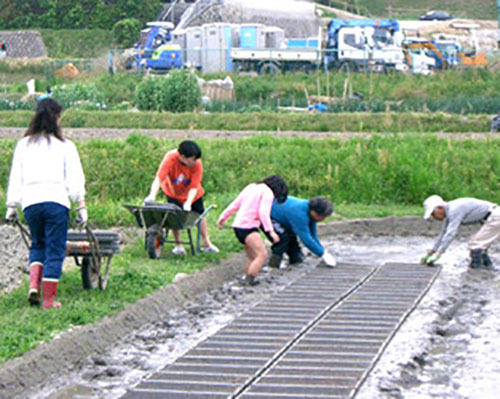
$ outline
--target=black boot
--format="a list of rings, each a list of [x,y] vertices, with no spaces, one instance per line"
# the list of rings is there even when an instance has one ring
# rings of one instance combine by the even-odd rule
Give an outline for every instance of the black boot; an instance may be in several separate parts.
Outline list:
[[[296,265],[302,263],[304,260],[304,256],[301,251],[296,253],[288,254],[289,256],[289,261],[290,265]]]
[[[482,252],[482,264],[485,269],[493,270],[493,264],[491,260],[486,251]]]
[[[269,256],[269,261],[268,263],[270,267],[275,268],[280,268],[280,265],[282,260],[282,256],[275,254],[271,254],[270,258]]]
[[[482,267],[483,265],[483,261],[482,254],[483,254],[482,250],[478,249],[479,250],[471,250],[470,253],[471,259],[470,264],[470,268],[474,269],[478,269]]]

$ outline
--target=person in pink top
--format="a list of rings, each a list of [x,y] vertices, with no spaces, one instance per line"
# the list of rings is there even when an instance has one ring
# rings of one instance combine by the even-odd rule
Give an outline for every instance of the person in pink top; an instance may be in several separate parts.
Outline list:
[[[261,182],[253,183],[245,187],[236,198],[222,213],[217,222],[218,227],[222,228],[227,220],[233,213],[237,211],[232,227],[238,240],[243,244],[248,258],[246,266],[246,279],[249,284],[253,285],[257,283],[255,279],[259,273],[267,258],[267,252],[264,242],[259,233],[259,229],[262,229],[270,240],[275,243],[279,242],[279,236],[274,232],[271,220],[271,208],[275,197],[278,203],[282,203],[286,200],[288,193],[288,188],[286,183],[280,176],[274,175],[268,177]]]

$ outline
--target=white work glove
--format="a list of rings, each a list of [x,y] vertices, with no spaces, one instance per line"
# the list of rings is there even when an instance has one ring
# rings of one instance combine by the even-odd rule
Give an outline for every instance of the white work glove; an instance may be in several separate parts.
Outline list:
[[[331,254],[326,251],[325,252],[322,258],[323,262],[329,267],[334,267],[336,266],[336,262],[335,258]]]
[[[17,208],[18,207],[14,207],[8,206],[7,209],[5,219],[9,222],[14,222],[14,221],[19,219]]]
[[[189,211],[187,212],[191,211],[191,204],[187,202],[183,204],[183,210],[185,211]]]
[[[149,194],[144,200],[143,202],[144,204],[148,202],[155,202],[156,198],[151,194]]]
[[[427,258],[426,263],[428,265],[434,265],[440,257],[441,255],[441,254],[437,252],[435,253],[434,253]]]
[[[84,228],[87,223],[88,219],[88,215],[87,208],[85,207],[81,207],[77,209],[77,217],[75,221],[77,225],[78,225]]]

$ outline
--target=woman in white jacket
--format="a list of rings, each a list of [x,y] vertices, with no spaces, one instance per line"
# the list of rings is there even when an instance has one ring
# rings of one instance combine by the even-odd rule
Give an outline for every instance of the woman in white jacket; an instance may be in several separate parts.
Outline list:
[[[85,179],[77,149],[71,141],[64,138],[60,125],[62,106],[53,98],[47,98],[38,102],[34,116],[23,138],[18,142],[14,152],[7,194],[7,208],[6,219],[11,220],[18,218],[17,210],[20,206],[30,230],[32,241],[29,252],[30,272],[30,286],[28,300],[31,305],[40,305],[40,285],[42,285],[43,297],[42,308],[60,308],[61,304],[55,301],[58,282],[62,272],[62,267],[65,255],[70,205],[70,200],[77,202],[78,221],[83,225],[87,222],[87,211],[85,205]]]

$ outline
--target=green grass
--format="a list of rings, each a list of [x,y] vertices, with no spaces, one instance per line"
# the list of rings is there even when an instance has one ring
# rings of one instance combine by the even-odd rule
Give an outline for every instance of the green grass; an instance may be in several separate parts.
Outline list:
[[[456,0],[452,1],[446,0],[429,0],[417,2],[413,0],[400,0],[396,1],[390,0],[356,0],[355,2],[362,10],[367,9],[373,17],[387,17],[407,19],[416,19],[428,10],[444,10],[449,12],[459,18],[466,18],[496,20],[496,4],[494,0],[475,0],[472,8],[470,0]],[[341,0],[337,1],[333,0],[330,3],[334,6],[344,10],[344,5],[349,2],[346,0]],[[390,16],[387,9],[392,4],[392,13]]]
[[[496,202],[500,201],[500,139],[458,140],[440,139],[431,135],[391,134],[347,140],[332,139],[312,140],[305,138],[279,138],[267,135],[238,140],[204,139],[197,140],[203,151],[204,173],[203,185],[207,194],[207,203],[235,194],[250,182],[258,181],[271,174],[280,174],[288,182],[290,194],[305,197],[324,195],[332,198],[336,203],[420,205],[427,195],[438,193],[447,198],[474,196]],[[127,225],[127,214],[120,204],[141,201],[147,194],[158,166],[166,151],[177,147],[180,140],[153,139],[145,136],[134,135],[125,140],[95,140],[77,143],[87,181],[87,198],[91,213],[99,225]],[[5,140],[0,143],[0,186],[6,188],[14,140]],[[0,213],[4,211],[4,193],[0,191]],[[217,205],[224,207],[232,198],[228,198]]]
[[[48,57],[61,59],[68,58],[96,58],[105,55],[112,46],[113,40],[112,32],[101,29],[64,29],[60,30],[42,29],[40,32],[48,53]]]
[[[89,111],[70,109],[63,114],[63,123],[64,127],[85,128],[161,129],[205,130],[240,131],[267,131],[271,132],[286,131],[342,132],[389,133],[421,133],[444,132],[452,133],[465,132],[490,132],[491,115],[465,115],[438,113],[389,112],[375,113],[362,112],[350,113],[322,114],[259,112],[237,113],[213,113],[209,114],[191,113],[134,112],[120,111]],[[33,111],[0,111],[1,127],[15,127],[24,128],[28,125],[33,115]]]

